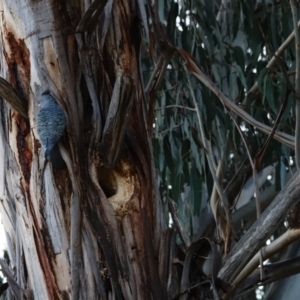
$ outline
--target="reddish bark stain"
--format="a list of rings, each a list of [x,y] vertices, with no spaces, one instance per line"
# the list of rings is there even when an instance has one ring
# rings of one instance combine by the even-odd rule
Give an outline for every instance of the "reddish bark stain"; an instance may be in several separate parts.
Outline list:
[[[17,39],[12,32],[7,32],[6,37],[7,42],[6,44],[11,50],[4,53],[4,54],[8,68],[8,80],[13,87],[25,97],[23,98],[28,98],[30,83],[30,73],[31,69],[30,58],[30,53],[23,39]],[[30,124],[19,115],[13,115],[18,129],[17,136],[17,145],[19,156],[19,162],[26,182],[29,184],[32,159],[32,150],[28,147],[28,143],[26,138],[30,132]]]
[[[21,93],[25,96],[28,95],[30,83],[30,73],[31,69],[30,58],[30,53],[23,39],[16,39],[12,32],[8,32],[6,36],[7,44],[10,48],[10,56],[6,53],[5,57],[9,72],[9,82]]]

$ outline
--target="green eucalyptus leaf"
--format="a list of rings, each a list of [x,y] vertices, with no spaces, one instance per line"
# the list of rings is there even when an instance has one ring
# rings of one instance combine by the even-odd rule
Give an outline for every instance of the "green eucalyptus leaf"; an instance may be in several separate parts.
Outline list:
[[[243,73],[242,69],[243,71],[245,67],[245,57],[244,52],[242,48],[238,46],[235,46],[233,49],[233,56],[237,64],[240,68],[240,69],[242,73]]]
[[[176,2],[171,1],[171,7],[168,15],[167,28],[167,30],[169,38],[171,38],[172,41],[175,42],[176,24],[176,19],[178,15],[178,8],[179,10],[178,3]]]

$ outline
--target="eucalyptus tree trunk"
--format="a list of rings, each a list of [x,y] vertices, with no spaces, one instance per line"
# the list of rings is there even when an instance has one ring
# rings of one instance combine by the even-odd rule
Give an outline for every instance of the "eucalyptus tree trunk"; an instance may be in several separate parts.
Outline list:
[[[162,233],[166,229],[156,187],[151,144],[151,123],[140,72],[139,53],[141,38],[141,20],[145,15],[143,3],[125,0],[111,1],[39,1],[1,0],[0,4],[1,18],[1,46],[0,76],[7,81],[1,80],[0,167],[0,202],[1,213],[7,235],[11,269],[2,266],[6,271],[10,287],[9,296],[19,299],[24,295],[40,299],[163,299],[160,267],[162,263],[158,258],[159,245]],[[38,98],[47,89],[65,111],[68,121],[67,128],[59,147],[67,168],[56,170],[45,158],[36,129],[36,117],[39,110]]]

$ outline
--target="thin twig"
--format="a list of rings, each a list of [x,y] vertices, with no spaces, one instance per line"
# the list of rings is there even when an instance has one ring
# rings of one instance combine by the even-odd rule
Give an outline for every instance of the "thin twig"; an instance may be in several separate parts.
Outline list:
[[[240,135],[246,149],[250,163],[252,168],[254,168],[254,164],[253,160],[251,156],[251,154],[246,141],[244,136],[239,125],[238,124],[231,112],[229,112],[230,115]]]
[[[177,108],[184,109],[192,111],[196,111],[196,110],[195,108],[185,107],[187,106],[175,105],[167,105],[169,106],[165,106],[155,109],[155,111],[161,110],[167,108]]]
[[[256,163],[256,159],[253,161],[251,154],[243,134],[240,128],[231,112],[229,112],[236,127],[242,139],[247,152],[250,163],[252,168],[253,174],[253,179],[255,190],[256,209],[257,213],[257,219],[259,218],[261,214],[260,195],[259,187],[258,183],[257,172]],[[258,252],[260,253],[260,257],[261,269],[260,268],[261,274],[261,280],[263,280],[265,276],[264,275],[263,264],[263,260],[262,249]]]
[[[235,181],[238,175],[239,177],[240,173],[240,172],[245,163],[247,159],[248,158],[244,158],[244,159],[237,171],[235,173],[233,177],[231,177],[231,179],[229,183],[227,185],[224,191],[226,193],[229,188]]]
[[[257,215],[257,219],[259,219],[261,215],[261,204],[259,186],[258,182],[257,169],[257,159],[256,156],[254,160],[253,175],[253,180],[255,191],[256,210]],[[259,258],[261,267],[260,270],[260,276],[261,280],[264,280],[265,276],[263,266],[263,256],[262,247],[259,252]]]
[[[220,199],[218,193],[217,189],[215,184],[214,183],[209,203],[210,203],[211,209],[216,220],[218,211],[219,199]],[[218,167],[214,165],[214,171],[216,172],[216,176],[219,180],[221,179],[223,175],[224,163],[224,150],[221,157],[221,158],[219,161]],[[216,229],[217,237],[220,238],[220,226],[216,226]],[[211,148],[210,143],[208,143],[210,147],[209,152],[210,153],[212,153],[212,149]]]
[[[153,135],[152,138],[157,137],[155,136],[160,135],[171,131],[182,126],[184,124],[182,123],[173,127],[157,133],[158,134]]]
[[[160,83],[164,78],[165,73],[168,65],[175,51],[175,49],[168,47],[161,55],[150,78],[145,90],[145,94],[147,94],[149,98],[148,105],[148,113],[149,111],[148,118],[149,116],[148,122],[148,126],[151,131],[152,129],[151,125],[152,126],[154,119],[154,109],[156,101],[156,99],[155,95],[158,87]]]
[[[272,68],[275,64],[276,60],[276,56],[279,57],[282,53],[289,45],[294,39],[295,37],[295,29],[289,36],[281,45],[277,50],[275,53],[275,54],[271,59],[267,65],[266,68]],[[248,92],[248,96],[250,94],[256,95],[259,91],[257,82],[255,82],[255,83],[250,89]],[[247,101],[247,96],[243,99],[242,104],[245,105],[246,105]],[[297,24],[297,27],[300,27],[300,20]]]
[[[210,150],[205,152],[209,167],[211,173],[217,190],[225,211],[227,224],[226,223],[226,228],[223,228],[225,235],[225,253],[228,253],[229,249],[228,248],[230,238],[231,230],[231,225],[230,212],[228,200],[224,193],[221,185],[218,178],[217,179],[216,171],[214,167],[213,156]],[[192,86],[189,71],[184,63],[184,68],[186,73],[190,91],[193,100],[197,115],[198,122],[200,130],[203,145],[205,149],[209,149],[209,145],[205,133],[204,126],[201,114],[198,105]]]
[[[244,120],[264,133],[269,134],[272,130],[272,128],[260,122],[255,119],[249,114],[233,102],[228,99],[222,92],[212,81],[208,76],[204,74],[190,57],[187,53],[183,52],[181,49],[180,52],[187,61],[191,70],[192,74],[207,87],[219,98],[228,111],[235,113]],[[283,144],[293,149],[294,147],[294,137],[285,133],[281,132],[277,132],[274,134],[274,138]]]

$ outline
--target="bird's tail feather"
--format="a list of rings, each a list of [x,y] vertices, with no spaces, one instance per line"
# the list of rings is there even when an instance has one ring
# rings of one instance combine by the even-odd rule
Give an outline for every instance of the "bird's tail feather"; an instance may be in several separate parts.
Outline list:
[[[58,144],[57,142],[52,149],[51,151],[47,152],[46,153],[46,158],[51,162],[53,167],[56,169],[62,169],[66,166],[64,161],[61,155]]]

